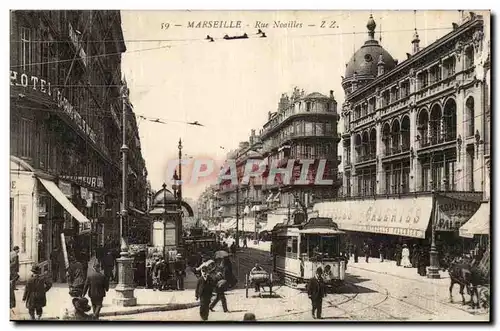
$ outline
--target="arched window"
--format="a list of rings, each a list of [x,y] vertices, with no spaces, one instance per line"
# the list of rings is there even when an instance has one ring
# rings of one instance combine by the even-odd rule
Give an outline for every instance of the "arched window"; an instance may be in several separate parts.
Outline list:
[[[382,134],[382,139],[384,147],[384,152],[386,156],[389,155],[391,155],[390,142],[391,144],[391,132],[389,123],[385,123],[383,127]]]
[[[408,151],[410,148],[410,121],[409,116],[405,116],[402,121],[401,126],[402,147],[402,151]]]
[[[474,126],[475,116],[474,105],[474,101],[473,97],[469,97],[466,102],[466,111],[467,133],[467,137],[474,136],[474,131],[475,133]]]
[[[442,112],[441,111],[441,107],[437,104],[432,108],[430,116],[430,144],[433,145],[439,143],[441,138],[441,130],[440,125]]]
[[[370,159],[374,159],[376,156],[376,131],[373,127],[373,129],[371,129],[369,137],[369,149]]]
[[[423,110],[419,113],[417,131],[418,129],[418,135],[417,139],[421,142],[419,147],[424,147],[428,145],[429,143],[428,138],[429,118],[427,110]]]
[[[395,119],[392,125],[391,131],[392,141],[392,154],[396,154],[401,152],[400,145],[400,133],[401,133],[399,120]]]
[[[472,67],[474,64],[474,48],[471,46],[469,46],[465,51],[465,69]]]
[[[452,141],[456,139],[457,133],[457,129],[456,108],[456,104],[453,99],[449,99],[446,103],[444,107],[443,118],[444,133],[444,137],[445,141]]]

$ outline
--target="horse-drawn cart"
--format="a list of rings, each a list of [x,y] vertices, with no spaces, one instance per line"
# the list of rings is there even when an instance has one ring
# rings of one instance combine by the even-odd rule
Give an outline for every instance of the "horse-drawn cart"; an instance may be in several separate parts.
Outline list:
[[[245,275],[245,290],[246,298],[250,297],[249,296],[249,288],[254,286],[260,297],[264,295],[273,296],[273,293],[276,293],[276,286],[278,285],[275,278],[273,278],[273,274],[268,272],[264,270],[260,270],[258,271],[249,272],[251,273]],[[272,291],[274,286],[274,292]]]

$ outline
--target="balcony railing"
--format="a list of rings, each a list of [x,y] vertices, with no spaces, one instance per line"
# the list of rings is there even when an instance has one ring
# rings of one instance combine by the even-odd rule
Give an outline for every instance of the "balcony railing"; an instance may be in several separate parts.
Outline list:
[[[443,135],[435,135],[430,137],[426,136],[420,138],[420,148],[436,145],[448,142],[452,142],[456,140],[456,132],[454,131],[449,131],[451,132],[447,132]]]

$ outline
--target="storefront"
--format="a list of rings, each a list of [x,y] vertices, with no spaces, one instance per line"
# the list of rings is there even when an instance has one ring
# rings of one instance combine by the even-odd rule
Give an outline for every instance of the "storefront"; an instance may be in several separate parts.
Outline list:
[[[395,198],[380,198],[368,200],[355,200],[316,203],[313,210],[320,217],[331,217],[340,229],[348,232],[351,243],[360,247],[367,241],[372,248],[372,256],[378,255],[378,249],[382,243],[388,251],[387,253],[390,258],[397,243],[406,243],[410,245],[429,246],[433,224],[436,235],[436,243],[439,251],[455,249],[466,249],[467,242],[460,239],[458,230],[479,208],[480,193],[463,192],[465,193],[446,193],[432,194]]]
[[[25,162],[17,157],[11,156],[10,169],[10,206],[11,210],[10,215],[10,247],[19,246],[19,256],[20,268],[19,273],[21,282],[27,280],[31,274],[31,269],[34,264],[38,263],[38,246],[37,241],[39,225],[38,216],[38,193],[36,180],[34,170]]]

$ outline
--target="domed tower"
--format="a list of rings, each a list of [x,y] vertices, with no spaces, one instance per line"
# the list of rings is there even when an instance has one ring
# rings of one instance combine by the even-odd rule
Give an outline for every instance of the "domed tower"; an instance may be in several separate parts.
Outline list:
[[[345,75],[342,80],[342,86],[346,95],[365,85],[376,78],[380,72],[387,72],[391,70],[396,66],[396,62],[393,58],[379,43],[374,37],[376,24],[371,14],[367,24],[368,34],[368,39],[360,49],[354,53],[350,60],[346,65]],[[380,67],[382,63],[383,68]]]

